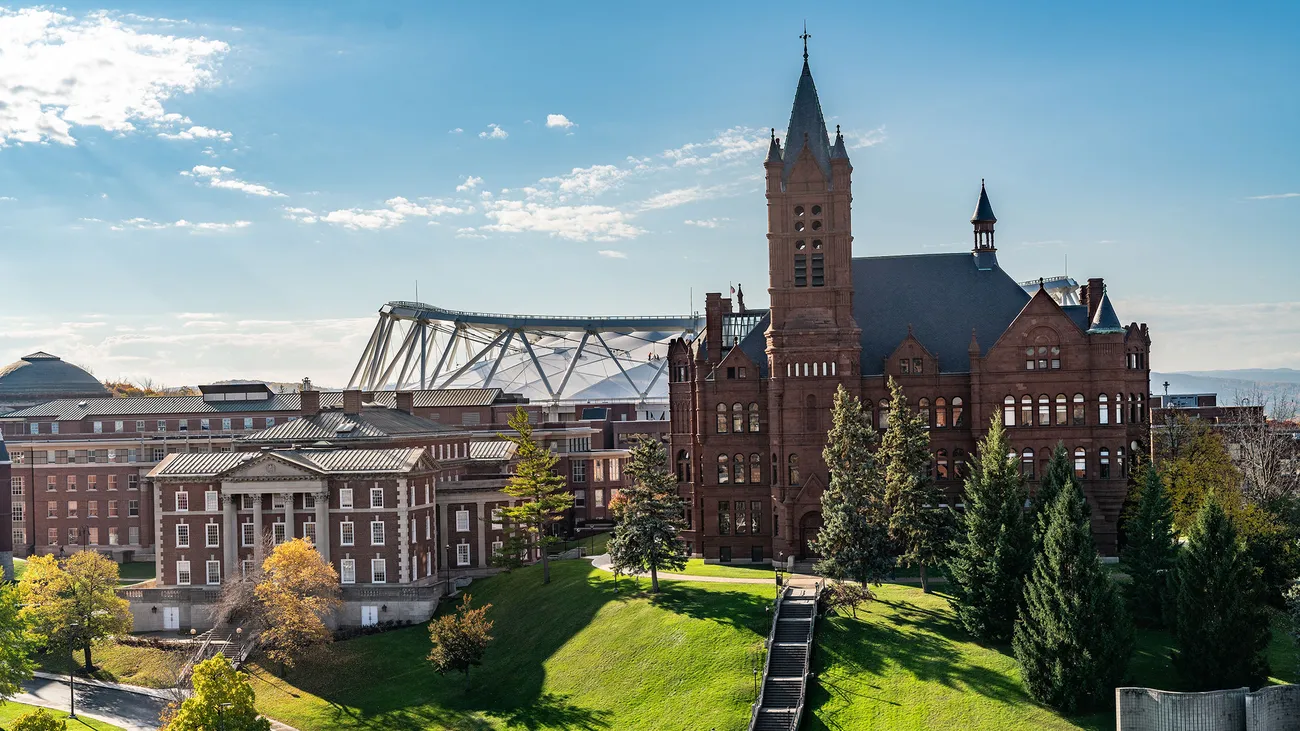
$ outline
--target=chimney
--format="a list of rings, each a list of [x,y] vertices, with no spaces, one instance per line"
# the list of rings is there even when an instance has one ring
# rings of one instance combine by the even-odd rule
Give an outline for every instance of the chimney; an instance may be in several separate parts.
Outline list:
[[[360,413],[362,405],[362,392],[359,390],[350,390],[343,391],[343,408],[342,410],[344,414],[356,414]]]
[[[413,398],[414,394],[411,392],[402,392],[400,391],[396,393],[396,409],[409,414],[413,414]]]
[[[315,416],[320,413],[320,392],[313,389],[300,391],[300,411],[302,416],[307,417]]]
[[[1100,305],[1105,291],[1103,278],[1089,278],[1085,294],[1081,299],[1081,304],[1087,305],[1087,322],[1091,323]]]

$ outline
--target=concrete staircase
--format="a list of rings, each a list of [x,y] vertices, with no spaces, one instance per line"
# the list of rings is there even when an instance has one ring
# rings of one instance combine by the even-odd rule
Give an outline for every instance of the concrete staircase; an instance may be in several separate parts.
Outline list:
[[[816,588],[787,587],[782,593],[777,604],[772,628],[767,643],[768,651],[764,672],[762,689],[751,714],[750,731],[792,731],[797,728],[802,714],[810,664],[816,608]]]

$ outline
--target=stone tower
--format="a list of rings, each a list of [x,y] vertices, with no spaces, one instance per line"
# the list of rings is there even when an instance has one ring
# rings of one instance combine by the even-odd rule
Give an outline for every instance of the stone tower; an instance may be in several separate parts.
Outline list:
[[[778,531],[776,550],[786,555],[809,556],[806,543],[820,525],[820,494],[827,478],[821,454],[829,424],[829,410],[836,387],[842,383],[855,394],[860,371],[860,330],[853,318],[851,195],[851,168],[842,134],[830,140],[810,69],[805,35],[804,59],[784,144],[773,135],[765,165],[769,220],[770,326],[766,333],[770,378],[768,392],[773,498],[777,506]]]

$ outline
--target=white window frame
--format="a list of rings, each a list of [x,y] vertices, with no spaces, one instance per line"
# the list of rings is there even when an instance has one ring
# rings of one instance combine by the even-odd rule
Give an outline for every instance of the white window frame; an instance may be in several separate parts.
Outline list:
[[[345,546],[351,546],[355,545],[355,524],[351,521],[340,521],[341,537],[340,545]]]
[[[495,507],[491,509],[490,517],[492,530],[502,530],[502,515],[500,507]]]
[[[190,585],[192,579],[190,562],[187,560],[178,560],[176,563],[176,577],[177,585]]]
[[[469,511],[466,509],[456,510],[455,517],[456,532],[470,532],[470,524]]]
[[[380,558],[375,559],[371,559],[371,583],[387,583],[386,559]]]
[[[340,505],[340,509],[349,510],[354,509],[353,496],[353,488],[341,488],[339,491]]]
[[[370,521],[370,540],[372,546],[380,546],[385,545],[385,525],[383,521]]]
[[[303,496],[304,503],[303,510],[315,510],[315,495],[312,493],[304,493]]]
[[[177,548],[189,548],[191,544],[189,526],[187,523],[178,523],[175,527],[175,544]]]
[[[219,560],[209,560],[205,562],[206,585],[219,585],[221,582],[221,566]]]
[[[251,522],[241,523],[240,531],[241,535],[241,547],[250,547],[253,545],[255,537],[255,525]]]
[[[470,544],[466,542],[463,542],[456,545],[456,556],[457,566],[467,566],[471,565],[471,553]]]
[[[216,512],[220,510],[219,492],[210,490],[205,492],[205,512]]]
[[[286,503],[283,494],[279,493],[273,493],[272,510],[277,510],[281,511],[284,510]]]
[[[370,507],[373,509],[382,509],[384,505],[383,488],[370,488]]]
[[[355,559],[349,558],[343,558],[340,563],[340,583],[345,584],[355,584],[356,580],[356,574]]]
[[[210,548],[220,548],[220,525],[216,523],[208,523],[204,525],[205,535],[205,547]]]
[[[255,565],[254,560],[248,559],[243,559],[240,564],[241,576],[247,576],[253,573]]]
[[[317,545],[316,524],[314,521],[305,521],[303,524],[303,532],[304,538],[309,538],[314,545]]]
[[[175,494],[175,512],[188,512],[189,506],[189,498],[188,491],[184,489],[179,489]]]
[[[287,524],[281,521],[272,524],[273,545],[278,545],[287,542]]]

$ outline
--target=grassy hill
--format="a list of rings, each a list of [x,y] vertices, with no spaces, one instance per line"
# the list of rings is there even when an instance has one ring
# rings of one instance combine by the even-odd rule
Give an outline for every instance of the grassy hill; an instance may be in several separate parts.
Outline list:
[[[769,628],[774,586],[664,582],[661,596],[634,593],[631,579],[620,580],[621,593],[615,592],[611,576],[594,570],[585,560],[553,563],[551,585],[542,586],[540,567],[531,567],[474,583],[469,589],[475,605],[490,603],[495,637],[481,668],[474,669],[468,694],[462,676],[437,676],[425,660],[430,644],[423,625],[333,644],[317,657],[280,677],[270,667],[249,665],[261,711],[305,731],[316,729],[718,729],[745,729],[755,694],[752,670]]]

